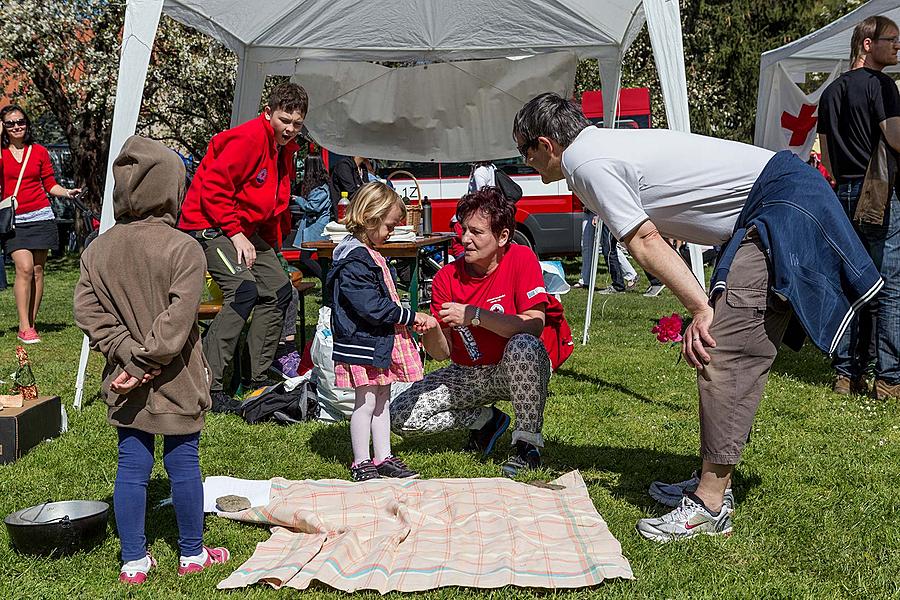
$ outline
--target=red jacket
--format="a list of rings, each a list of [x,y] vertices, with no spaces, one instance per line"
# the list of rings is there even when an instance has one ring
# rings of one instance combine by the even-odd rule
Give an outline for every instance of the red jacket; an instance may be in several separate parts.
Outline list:
[[[548,294],[548,302],[545,312],[545,325],[540,338],[548,352],[552,370],[556,371],[568,358],[574,351],[574,342],[570,327],[564,315],[563,305],[553,295]]]
[[[210,142],[182,205],[179,228],[188,231],[219,227],[229,237],[242,232],[248,237],[257,232],[268,243],[277,249],[292,225],[288,207],[290,196],[290,184],[294,176],[293,155],[300,147],[293,141],[281,149],[276,147],[273,128],[262,113],[257,118],[214,136]]]

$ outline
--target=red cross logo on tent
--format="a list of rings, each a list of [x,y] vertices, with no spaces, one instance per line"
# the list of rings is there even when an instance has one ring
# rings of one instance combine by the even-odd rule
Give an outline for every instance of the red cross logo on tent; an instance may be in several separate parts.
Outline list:
[[[792,147],[802,146],[805,142],[810,132],[817,122],[817,117],[813,115],[818,105],[803,104],[798,115],[793,115],[786,111],[782,113],[781,120],[781,126],[786,129],[792,132],[788,145]]]

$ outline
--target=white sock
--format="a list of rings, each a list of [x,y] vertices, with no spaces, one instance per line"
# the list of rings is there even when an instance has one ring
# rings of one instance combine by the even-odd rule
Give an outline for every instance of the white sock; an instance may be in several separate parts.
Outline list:
[[[149,555],[146,555],[141,559],[129,561],[123,564],[121,571],[132,575],[138,572],[147,573],[151,566],[151,560]]]
[[[199,555],[188,557],[180,556],[180,564],[183,568],[191,564],[203,565],[207,562],[208,554],[206,548],[204,547],[202,551]]]

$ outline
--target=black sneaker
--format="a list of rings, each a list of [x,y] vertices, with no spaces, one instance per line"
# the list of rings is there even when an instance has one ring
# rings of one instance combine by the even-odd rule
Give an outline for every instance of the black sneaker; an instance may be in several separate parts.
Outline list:
[[[211,411],[217,413],[228,413],[239,414],[240,412],[241,402],[233,398],[222,391],[214,391],[210,393],[212,402]]]
[[[420,477],[418,473],[409,469],[407,465],[401,460],[391,455],[384,459],[381,463],[376,466],[377,473],[382,477],[387,478],[415,478]]]
[[[355,482],[368,481],[366,480],[376,479],[381,477],[376,467],[371,459],[367,459],[355,465],[351,465],[350,469],[351,479]]]
[[[510,457],[502,466],[503,473],[506,477],[513,478],[523,469],[538,469],[541,465],[541,458],[539,449],[535,446],[529,443],[520,440],[516,442],[516,454]]]
[[[492,416],[488,423],[478,430],[471,430],[469,441],[465,449],[468,451],[476,451],[481,452],[483,456],[489,455],[492,451],[496,442],[508,428],[510,423],[510,418],[507,414],[495,407],[492,407]]]

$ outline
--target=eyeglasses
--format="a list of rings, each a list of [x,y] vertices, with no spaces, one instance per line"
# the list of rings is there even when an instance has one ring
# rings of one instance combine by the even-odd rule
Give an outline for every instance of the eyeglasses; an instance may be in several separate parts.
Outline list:
[[[894,45],[900,45],[900,37],[880,37],[876,39],[879,41],[887,41],[893,44]]]
[[[517,149],[520,154],[523,158],[523,159],[527,160],[527,152],[530,148],[534,147],[537,142],[537,139],[526,140],[523,144],[517,145]]]
[[[17,120],[3,121],[5,127],[10,128],[24,127],[28,124],[25,119],[19,119]]]

